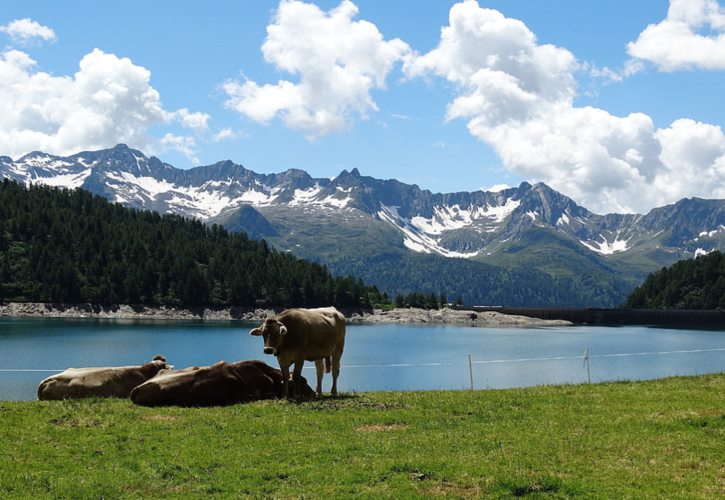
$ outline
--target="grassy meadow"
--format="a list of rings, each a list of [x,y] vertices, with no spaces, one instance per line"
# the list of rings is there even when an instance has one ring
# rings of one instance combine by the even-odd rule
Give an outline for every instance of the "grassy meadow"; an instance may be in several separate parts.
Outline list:
[[[609,498],[722,498],[725,494],[725,375],[721,374],[647,381],[502,390],[363,393],[303,402],[269,401],[218,408],[143,408],[124,400],[91,400],[56,402],[0,402],[0,498],[57,497],[94,498],[143,497],[291,497],[322,498],[354,496],[396,498],[443,496],[459,497],[570,496]]]

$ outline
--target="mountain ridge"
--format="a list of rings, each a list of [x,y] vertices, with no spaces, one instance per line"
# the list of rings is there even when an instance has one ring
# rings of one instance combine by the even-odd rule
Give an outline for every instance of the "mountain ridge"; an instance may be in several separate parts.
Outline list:
[[[0,176],[25,184],[36,183],[68,188],[82,188],[127,206],[192,217],[269,240],[276,247],[329,265],[334,272],[346,274],[353,268],[363,272],[363,279],[391,291],[415,291],[415,286],[434,286],[427,279],[407,283],[405,275],[387,283],[385,276],[364,275],[366,262],[381,274],[395,275],[392,265],[408,268],[407,260],[417,261],[434,273],[443,268],[456,275],[455,268],[475,268],[487,276],[510,272],[520,279],[529,274],[534,282],[554,280],[556,286],[574,286],[585,296],[591,293],[582,287],[604,286],[602,302],[587,305],[614,305],[649,272],[680,259],[725,249],[725,200],[684,199],[642,214],[595,214],[545,184],[523,182],[518,186],[494,192],[480,190],[438,193],[393,179],[379,179],[362,175],[358,169],[344,170],[333,179],[314,178],[301,169],[289,169],[279,173],[259,174],[228,159],[184,171],[122,144],[110,149],[80,152],[67,158],[34,151],[16,161],[0,156]],[[468,293],[473,300],[486,300],[492,293]],[[453,260],[446,264],[436,259],[420,259],[424,254]],[[390,267],[380,266],[381,256],[389,256]],[[430,290],[464,295],[465,290]],[[455,264],[456,259],[472,261],[472,265]],[[576,280],[575,284],[555,281],[562,279]],[[407,258],[405,266],[396,260]]]

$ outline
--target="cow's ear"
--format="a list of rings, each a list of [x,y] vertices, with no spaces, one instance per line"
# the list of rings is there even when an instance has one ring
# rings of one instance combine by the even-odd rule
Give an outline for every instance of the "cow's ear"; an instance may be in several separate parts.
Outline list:
[[[282,325],[279,328],[279,334],[281,335],[285,335],[287,333],[287,329],[286,326]]]
[[[254,336],[258,336],[262,335],[262,331],[261,328],[258,327],[250,331],[250,335]]]

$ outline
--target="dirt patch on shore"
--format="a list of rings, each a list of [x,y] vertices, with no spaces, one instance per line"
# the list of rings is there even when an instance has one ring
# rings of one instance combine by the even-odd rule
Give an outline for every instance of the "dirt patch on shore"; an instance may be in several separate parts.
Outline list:
[[[404,430],[408,428],[408,426],[404,424],[396,423],[382,423],[378,424],[368,424],[360,425],[354,429],[358,432],[384,432],[400,430]]]

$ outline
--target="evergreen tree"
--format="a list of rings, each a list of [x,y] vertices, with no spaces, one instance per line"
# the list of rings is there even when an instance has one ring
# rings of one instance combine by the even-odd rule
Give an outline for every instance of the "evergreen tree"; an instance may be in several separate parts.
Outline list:
[[[228,232],[218,225],[209,226],[178,216],[128,209],[82,190],[62,190],[39,186],[24,187],[6,179],[0,183],[0,300],[13,301],[76,302],[180,306],[308,306],[369,307],[372,300],[381,301],[379,290],[349,276],[332,276],[327,268],[272,249],[266,242],[253,241],[244,234]]]
[[[667,268],[663,268],[647,277],[642,285],[635,289],[624,304],[627,308],[682,309],[725,309],[725,255],[717,250],[706,255],[693,259],[679,261]]]

